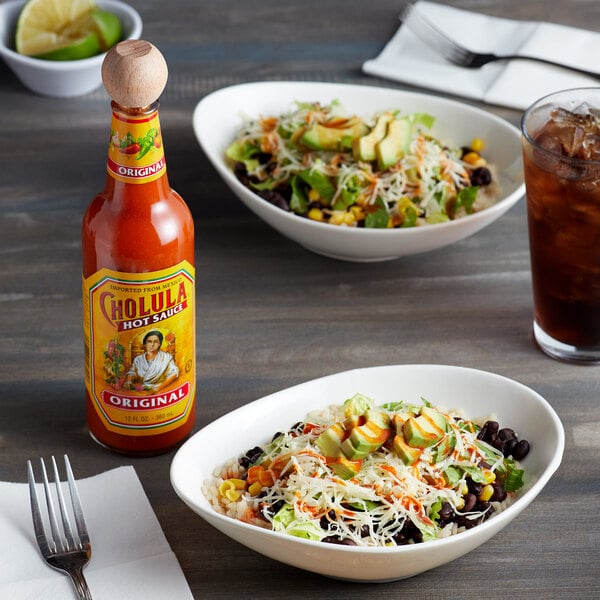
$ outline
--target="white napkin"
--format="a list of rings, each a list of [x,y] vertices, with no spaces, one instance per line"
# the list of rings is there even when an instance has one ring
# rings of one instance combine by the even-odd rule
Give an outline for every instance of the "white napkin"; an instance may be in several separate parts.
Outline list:
[[[369,74],[432,89],[445,93],[518,109],[525,109],[537,99],[554,91],[577,87],[600,86],[600,80],[558,68],[530,61],[516,60],[491,63],[478,69],[461,68],[447,62],[406,27],[402,25],[377,57],[364,63],[363,70]],[[450,37],[472,50],[497,53],[530,55],[545,58],[600,73],[598,58],[600,54],[600,33],[545,22],[521,21],[488,16],[425,1],[418,1],[415,7]]]
[[[92,559],[83,571],[95,600],[184,600],[193,598],[179,564],[164,535],[133,467],[129,466],[115,469],[87,479],[78,480],[78,487],[92,544]],[[28,484],[0,482],[0,598],[14,600],[64,600],[76,597],[69,577],[47,566],[41,558],[32,528]],[[40,486],[38,494],[43,493]]]

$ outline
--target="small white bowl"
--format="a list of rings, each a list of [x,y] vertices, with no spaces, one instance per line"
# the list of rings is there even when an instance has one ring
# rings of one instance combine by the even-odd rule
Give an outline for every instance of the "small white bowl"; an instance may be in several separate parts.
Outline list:
[[[428,365],[397,365],[352,370],[307,382],[254,401],[214,421],[192,436],[177,452],[171,465],[171,482],[175,491],[186,504],[210,524],[234,540],[272,559],[309,571],[335,578],[366,582],[384,582],[410,577],[449,562],[477,548],[506,526],[529,505],[542,490],[561,463],[564,447],[564,430],[559,418],[545,399],[526,386],[501,376],[482,371],[452,366]],[[531,450],[522,463],[525,473],[525,485],[517,494],[512,504],[483,523],[463,532],[442,539],[404,546],[379,548],[352,547],[307,540],[257,527],[225,516],[215,511],[201,491],[204,480],[211,478],[214,470],[230,459],[242,455],[252,447],[269,442],[275,432],[286,430],[306,416],[310,411],[341,403],[359,391],[380,404],[401,400],[418,404],[422,396],[435,405],[463,409],[470,418],[495,416],[501,426],[514,428],[520,438],[530,441]],[[527,542],[528,532],[517,527],[511,534]]]
[[[11,0],[0,5],[0,55],[23,84],[32,91],[45,96],[66,98],[84,95],[101,86],[101,67],[105,53],[90,58],[71,61],[56,61],[37,59],[19,54],[14,49],[14,41],[17,21],[25,0]],[[138,12],[128,5],[117,0],[98,0],[97,5],[101,8],[117,15],[122,23],[122,39],[138,39],[142,32],[142,21]]]
[[[428,95],[377,87],[343,84],[295,82],[263,82],[232,86],[209,94],[198,103],[193,114],[193,127],[200,145],[218,173],[244,204],[276,230],[314,252],[338,259],[361,262],[382,261],[441,248],[473,234],[497,219],[516,203],[524,194],[524,188],[519,129],[495,115],[459,102]],[[480,212],[450,222],[405,229],[369,229],[338,226],[312,221],[276,207],[252,192],[238,181],[225,159],[225,150],[239,132],[244,123],[243,117],[277,116],[289,110],[295,101],[327,103],[339,99],[348,112],[366,117],[380,110],[399,109],[404,113],[427,112],[436,118],[432,134],[457,146],[468,145],[474,137],[486,140],[485,157],[497,166],[501,187],[500,197],[494,205]]]

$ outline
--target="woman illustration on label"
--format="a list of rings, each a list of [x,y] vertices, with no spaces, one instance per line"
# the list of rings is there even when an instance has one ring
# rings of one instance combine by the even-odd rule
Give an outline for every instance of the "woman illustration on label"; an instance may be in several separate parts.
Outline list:
[[[145,334],[143,341],[145,352],[135,357],[126,377],[124,387],[131,389],[137,389],[141,387],[145,390],[157,392],[175,381],[179,375],[179,370],[171,354],[160,350],[163,342],[163,335],[160,331],[154,330]]]

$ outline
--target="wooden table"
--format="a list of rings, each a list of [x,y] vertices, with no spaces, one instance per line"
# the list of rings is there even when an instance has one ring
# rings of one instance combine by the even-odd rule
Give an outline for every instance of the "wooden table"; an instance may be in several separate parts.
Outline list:
[[[108,452],[90,441],[85,421],[81,308],[80,221],[88,201],[103,185],[110,114],[108,97],[103,89],[78,99],[58,100],[36,96],[25,90],[4,64],[0,64],[0,130],[2,135],[0,189],[0,318],[2,337],[0,348],[0,480],[25,481],[25,459],[65,451],[74,457],[78,476],[86,477],[123,464],[133,464],[196,598],[322,598],[352,600],[375,594],[380,598],[528,598],[543,599],[599,597],[598,555],[600,534],[600,369],[559,364],[540,353],[531,340],[532,307],[525,209],[522,201],[488,229],[446,249],[390,262],[370,264],[341,263],[312,254],[273,231],[241,205],[220,180],[198,146],[191,127],[192,109],[203,96],[217,88],[245,81],[286,79],[348,82],[406,88],[362,74],[361,62],[376,55],[398,26],[399,1],[387,0],[373,2],[244,0],[130,0],[144,18],[144,37],[161,48],[170,66],[170,80],[160,105],[170,181],[193,210],[197,228],[197,270],[198,428],[233,409],[266,394],[312,378],[352,368],[395,363],[440,363],[486,369],[517,380],[540,392],[556,409],[566,428],[566,449],[562,466],[536,501],[506,529],[474,553],[413,579],[382,585],[350,584],[307,573],[267,559],[229,540],[197,517],[175,496],[168,479],[172,453],[153,458],[132,459]],[[599,28],[600,8],[587,0],[553,3],[512,0],[453,0],[451,4],[500,16],[548,20],[581,27]],[[521,115],[516,111],[485,106],[516,125]]]

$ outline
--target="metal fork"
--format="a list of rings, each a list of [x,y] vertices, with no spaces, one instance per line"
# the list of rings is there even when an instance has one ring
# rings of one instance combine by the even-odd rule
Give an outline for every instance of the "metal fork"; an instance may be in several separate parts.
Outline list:
[[[449,37],[432,23],[414,4],[407,2],[401,15],[400,19],[416,36],[448,61],[458,66],[469,68],[478,68],[488,63],[496,61],[517,59],[535,61],[555,66],[596,78],[600,78],[600,74],[572,66],[541,58],[517,54],[505,55],[499,55],[491,53],[481,53],[469,50]]]
[[[64,454],[64,459],[70,495],[72,509],[77,531],[77,536],[73,531],[61,487],[57,465],[53,455],[51,459],[55,484],[55,498],[58,502],[62,524],[62,531],[59,527],[55,510],[53,497],[47,475],[44,459],[40,458],[43,484],[45,495],[51,534],[47,537],[42,515],[40,510],[31,460],[27,461],[27,465],[33,524],[37,542],[43,557],[50,566],[69,575],[81,600],[93,600],[83,574],[83,569],[91,557],[91,547],[78,492],[68,456]]]

